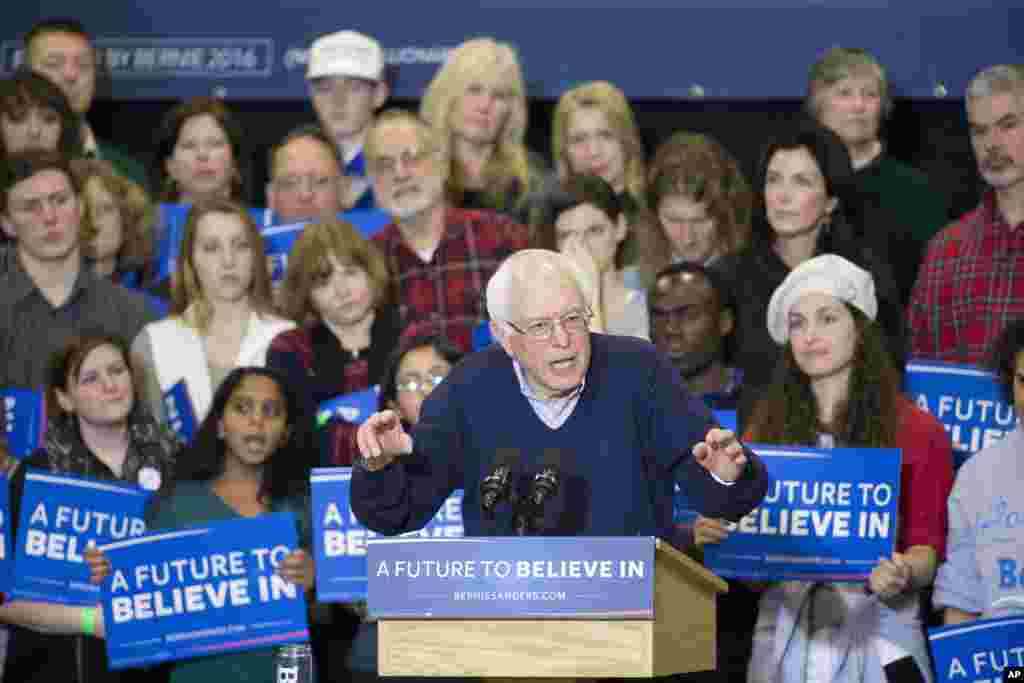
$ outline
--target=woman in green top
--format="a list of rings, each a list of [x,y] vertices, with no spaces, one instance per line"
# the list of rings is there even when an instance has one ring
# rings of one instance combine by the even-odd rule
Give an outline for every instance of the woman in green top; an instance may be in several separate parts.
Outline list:
[[[311,425],[304,420],[298,393],[275,371],[268,368],[244,367],[233,370],[216,391],[210,412],[178,464],[178,479],[173,489],[154,500],[147,516],[149,530],[171,529],[280,511],[293,511],[299,521],[300,545],[309,549],[311,540],[308,491],[309,473],[314,452]],[[268,648],[175,662],[171,671],[170,682],[217,681],[273,682],[274,676],[274,650]],[[282,577],[312,591],[315,574],[311,553],[298,548],[283,559],[277,570]],[[111,571],[109,561],[101,555],[91,561],[94,580],[100,580]]]

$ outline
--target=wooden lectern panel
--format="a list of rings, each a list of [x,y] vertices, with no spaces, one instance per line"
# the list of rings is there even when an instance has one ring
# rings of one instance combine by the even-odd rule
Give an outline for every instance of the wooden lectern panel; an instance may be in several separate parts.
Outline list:
[[[388,643],[386,648],[380,647],[378,666],[380,675],[429,676],[596,678],[642,676],[651,676],[653,621],[512,620],[494,621],[452,620],[387,620],[378,623],[380,643]]]

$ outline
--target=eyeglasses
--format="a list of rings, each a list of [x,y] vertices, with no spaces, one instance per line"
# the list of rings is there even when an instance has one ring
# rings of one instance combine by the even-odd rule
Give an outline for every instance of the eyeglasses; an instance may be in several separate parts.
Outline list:
[[[294,193],[308,187],[310,192],[319,193],[331,191],[335,188],[340,180],[340,176],[290,175],[275,179],[274,183],[281,192]]]
[[[396,385],[397,390],[401,392],[412,393],[428,393],[438,386],[445,379],[445,375],[435,374],[430,374],[425,377],[410,375],[399,379]]]
[[[521,327],[510,321],[504,321],[516,332],[539,341],[550,339],[554,333],[556,323],[560,324],[567,333],[580,333],[587,330],[593,314],[588,308],[581,310],[572,310],[557,318],[545,318],[534,320]]]
[[[417,165],[426,159],[433,150],[427,147],[412,146],[405,149],[400,152],[397,157],[379,156],[374,158],[371,165],[373,170],[378,175],[390,177],[395,175],[398,169],[400,162],[403,167],[408,168]]]

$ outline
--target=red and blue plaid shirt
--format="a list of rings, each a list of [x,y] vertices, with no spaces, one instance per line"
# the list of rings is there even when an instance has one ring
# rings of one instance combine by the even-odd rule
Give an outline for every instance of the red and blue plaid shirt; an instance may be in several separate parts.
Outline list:
[[[931,240],[919,272],[907,311],[907,328],[912,356],[941,361],[976,364],[986,359],[998,337],[1008,322],[1024,314],[1024,222],[1011,227],[999,211],[994,193],[989,190],[979,206],[942,231]]]
[[[390,224],[372,237],[384,252],[397,292],[403,326],[430,327],[466,352],[472,350],[472,330],[486,318],[485,293],[488,280],[507,256],[528,246],[528,232],[526,228],[504,216],[490,211],[449,208],[445,211],[445,230],[437,247],[429,262],[425,262],[404,241],[396,223]]]

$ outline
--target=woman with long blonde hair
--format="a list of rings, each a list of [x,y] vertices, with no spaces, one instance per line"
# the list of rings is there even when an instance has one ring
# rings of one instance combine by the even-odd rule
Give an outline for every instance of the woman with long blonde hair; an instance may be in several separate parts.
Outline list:
[[[451,205],[462,208],[479,208],[495,210],[509,215],[521,223],[535,225],[543,218],[543,198],[553,185],[552,177],[538,156],[529,152],[524,143],[528,117],[524,78],[518,57],[512,46],[484,37],[467,41],[454,49],[427,88],[422,101],[420,114],[449,146],[450,171],[447,189]]]

